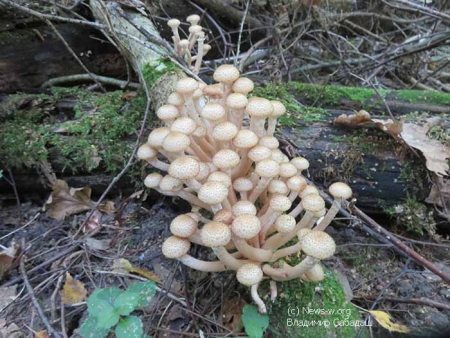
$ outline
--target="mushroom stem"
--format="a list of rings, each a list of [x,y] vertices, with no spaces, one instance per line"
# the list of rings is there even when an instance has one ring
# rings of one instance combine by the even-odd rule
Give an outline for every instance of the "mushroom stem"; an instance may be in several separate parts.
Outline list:
[[[297,242],[297,243],[291,246],[275,251],[270,260],[272,262],[273,262],[281,258],[294,254],[298,253],[301,249],[301,242]]]
[[[203,261],[186,254],[177,259],[185,265],[193,269],[206,272],[210,272],[223,271],[230,270],[220,261],[212,261],[214,262]]]
[[[236,236],[233,236],[233,242],[235,243],[236,247],[238,250],[240,252],[246,257],[251,260],[257,261],[260,262],[269,261],[273,253],[272,251],[253,247],[246,242],[247,241],[243,239]]]
[[[275,132],[276,127],[277,119],[276,117],[269,117],[268,122],[267,135],[272,137]]]
[[[167,172],[169,168],[170,165],[161,161],[155,157],[148,160],[149,165],[150,164],[154,167],[160,170],[165,171]]]
[[[260,283],[257,283],[251,286],[251,294],[252,298],[257,306],[258,306],[259,311],[261,314],[265,314],[267,313],[267,309],[265,304],[258,294],[258,288]]]
[[[276,302],[275,301],[277,297],[278,291],[277,293],[277,288],[276,281],[272,280],[271,279],[269,283],[270,285],[270,293],[271,297],[270,298],[272,302]]]
[[[303,207],[301,203],[298,203],[296,207],[288,214],[293,217],[297,217],[303,210]]]
[[[272,178],[265,177],[261,177],[258,183],[254,189],[251,192],[248,198],[249,201],[253,203],[254,203],[259,196],[266,188],[272,179]]]
[[[315,230],[324,231],[326,228],[331,222],[337,214],[339,212],[341,205],[341,201],[336,199],[335,198],[332,205],[324,217],[321,221],[314,229]]]
[[[263,271],[270,276],[270,272],[273,272],[273,270],[284,270],[281,277],[278,271],[276,276],[272,277],[274,280],[281,281],[286,281],[294,279],[299,278],[317,264],[320,260],[316,258],[310,256],[306,256],[300,263],[293,267],[287,264],[281,269],[274,269],[270,267],[272,269],[267,269],[268,271],[264,269],[267,265],[263,266]]]
[[[205,38],[201,36],[197,39],[198,47],[198,52],[195,62],[194,71],[197,75],[199,73],[201,66],[203,55],[203,47]]]
[[[213,250],[217,257],[227,268],[232,270],[236,270],[241,266],[248,262],[245,260],[238,260],[229,253],[225,248],[226,247],[214,247]]]

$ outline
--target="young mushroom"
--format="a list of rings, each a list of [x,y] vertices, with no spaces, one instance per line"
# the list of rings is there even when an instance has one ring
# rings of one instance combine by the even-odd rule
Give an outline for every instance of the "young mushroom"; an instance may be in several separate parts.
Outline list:
[[[352,191],[350,187],[346,184],[342,182],[337,182],[332,184],[329,188],[329,192],[334,198],[333,204],[322,220],[317,226],[314,230],[319,230],[323,231],[328,226],[339,211],[342,201],[348,199],[352,196]]]

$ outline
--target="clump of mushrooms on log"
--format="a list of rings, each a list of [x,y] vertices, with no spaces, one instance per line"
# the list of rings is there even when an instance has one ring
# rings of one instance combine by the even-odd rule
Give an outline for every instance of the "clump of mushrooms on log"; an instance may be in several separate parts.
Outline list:
[[[162,251],[167,258],[176,259],[192,269],[210,272],[231,270],[235,272],[238,281],[251,288],[251,294],[261,313],[266,313],[266,307],[258,293],[258,286],[265,279],[270,280],[271,300],[275,300],[277,296],[276,283],[297,278],[307,281],[317,282],[325,277],[320,263],[334,254],[336,246],[334,240],[324,231],[336,215],[343,199],[349,199],[352,194],[351,188],[343,182],[331,184],[329,191],[334,198],[334,203],[327,212],[322,198],[315,187],[308,185],[302,173],[310,166],[305,158],[297,157],[290,160],[279,148],[279,142],[274,135],[277,119],[287,111],[281,102],[249,95],[254,88],[254,83],[249,78],[241,77],[238,69],[231,65],[221,65],[214,71],[213,78],[217,83],[208,85],[189,77],[181,78],[176,85],[176,91],[169,95],[166,104],[157,109],[157,117],[166,125],[151,131],[147,142],[138,149],[138,157],[160,171],[148,174],[144,181],[145,186],[165,195],[181,197],[192,205],[192,211],[174,218],[170,225],[171,236],[163,242]],[[197,73],[202,57],[210,48],[204,41],[204,34],[197,15],[191,15],[187,21],[191,24],[188,38],[182,41],[178,34],[179,21],[174,19],[167,22],[172,29],[175,49]],[[192,244],[210,247],[218,258],[214,261],[203,261],[188,254]],[[303,260],[295,266],[288,265],[282,258],[303,253]],[[196,41],[201,52],[194,57],[190,54]],[[293,245],[287,245],[295,236],[299,240]]]

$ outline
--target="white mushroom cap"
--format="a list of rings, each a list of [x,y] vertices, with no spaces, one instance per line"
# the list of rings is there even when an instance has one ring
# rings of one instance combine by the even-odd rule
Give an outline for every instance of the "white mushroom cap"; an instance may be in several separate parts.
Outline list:
[[[169,167],[168,172],[171,176],[181,180],[187,180],[192,179],[199,173],[200,169],[198,162],[194,159],[190,157],[180,157],[176,159],[171,163]]]
[[[220,85],[221,84],[215,84],[211,85],[208,85],[202,89],[204,95],[209,97],[213,99],[218,99],[223,98],[225,94],[223,90]]]
[[[200,90],[200,82],[199,84],[199,88],[195,90],[193,94],[192,95],[193,99],[198,99],[202,97],[203,97],[203,92],[201,88]]]
[[[237,178],[233,183],[233,189],[238,192],[247,192],[253,189],[253,184],[251,180],[247,178],[241,177],[239,178]]]
[[[182,106],[184,103],[185,102],[183,97],[180,93],[176,92],[174,92],[169,95],[167,100],[167,104],[175,106]]]
[[[332,196],[336,199],[349,199],[352,195],[352,189],[346,184],[342,182],[335,182],[337,183],[333,183],[329,188],[329,191]]]
[[[248,155],[248,156],[251,160],[255,162],[259,162],[263,160],[270,159],[272,154],[272,151],[268,148],[264,146],[258,145],[255,146],[249,150]]]
[[[236,167],[240,162],[240,158],[238,154],[234,151],[229,149],[222,149],[215,154],[212,161],[214,165],[218,168],[223,169],[221,170],[230,169]]]
[[[157,173],[149,173],[144,180],[144,185],[149,188],[158,188],[163,177],[161,174]]]
[[[215,126],[212,132],[213,139],[223,142],[227,141],[231,141],[236,135],[238,131],[237,127],[232,123],[230,122],[224,121],[226,122],[222,122]]]
[[[240,129],[234,139],[233,138],[233,143],[237,148],[246,149],[254,147],[258,142],[258,137],[253,131],[245,129]]]
[[[261,223],[258,217],[252,215],[246,214],[242,214],[244,215],[237,216],[233,221],[231,225],[231,229],[236,236],[243,239],[250,239],[258,235],[258,234],[261,229]]]
[[[232,223],[234,216],[232,212],[230,210],[226,209],[222,209],[218,211],[217,211],[215,215],[213,220],[219,222],[229,225]]]
[[[206,163],[202,162],[198,162],[199,166],[199,172],[195,178],[198,181],[202,181],[206,179],[210,174],[210,166]]]
[[[316,264],[309,270],[305,273],[306,278],[313,282],[317,282],[322,281],[325,277],[323,269],[321,265],[320,263]]]
[[[301,244],[302,250],[306,255],[322,260],[326,259],[330,257],[334,254],[336,247],[335,243],[332,237],[326,233],[322,231],[314,231],[314,230],[304,235],[301,240]]]
[[[192,119],[188,117],[179,117],[172,123],[170,131],[175,132],[180,132],[187,135],[194,133],[197,128],[197,126],[196,122]]]
[[[162,248],[162,252],[165,257],[175,259],[175,258],[179,258],[183,256],[188,253],[191,244],[190,241],[184,238],[177,237],[175,236],[171,236],[166,239],[163,243]]]
[[[149,160],[157,156],[158,152],[157,150],[153,148],[148,144],[142,144],[138,149],[137,153],[137,157],[142,160]]]
[[[307,186],[303,188],[299,194],[300,197],[303,198],[308,195],[313,194],[319,194],[319,193],[318,189],[313,186],[309,185],[307,185]]]
[[[238,69],[232,65],[225,64],[218,67],[215,71],[213,75],[213,77],[216,82],[225,83],[232,83],[238,79],[240,74]]]
[[[283,103],[282,103],[279,101],[273,100],[269,102],[271,102],[273,106],[273,112],[271,115],[271,117],[275,117],[276,118],[285,114],[286,110],[286,108]]]
[[[170,133],[170,129],[166,127],[160,127],[162,128],[157,128],[155,129],[149,134],[148,139],[148,144],[152,147],[158,149],[162,147],[163,141],[166,136]]]
[[[183,48],[181,49],[185,49],[185,48],[187,49],[189,45],[189,40],[185,39],[182,39],[181,41],[180,39],[179,46]]]
[[[296,224],[296,221],[294,217],[286,214],[284,214],[279,216],[276,220],[275,225],[276,230],[280,233],[287,233],[291,231],[295,228]]]
[[[279,194],[284,195],[288,194],[289,190],[285,182],[281,181],[283,180],[273,179],[275,180],[271,180],[267,188],[268,192],[272,194]]]
[[[290,209],[292,204],[288,197],[278,194],[274,194],[270,199],[269,205],[273,210],[278,211],[284,212]]]
[[[191,25],[188,30],[192,34],[197,34],[201,32],[203,28],[201,27],[203,26],[197,25]]]
[[[325,203],[322,197],[321,197],[317,194],[309,194],[309,195],[302,197],[301,203],[303,207],[306,211],[315,212],[317,212],[325,208]]]
[[[178,216],[173,219],[170,225],[170,230],[172,234],[179,237],[186,238],[194,234],[197,230],[197,223],[193,218],[186,214],[184,214]]]
[[[166,175],[161,179],[160,184],[159,186],[161,190],[166,191],[179,191],[183,186],[183,182],[180,180],[173,177],[169,175]]]
[[[225,115],[225,110],[223,106],[217,103],[209,102],[210,103],[206,103],[201,112],[200,115],[204,118],[213,122],[221,120]]]
[[[256,206],[252,203],[248,201],[237,201],[232,207],[232,211],[235,216],[239,216],[244,215],[246,214],[256,216],[257,212]]]
[[[247,112],[249,116],[259,118],[265,118],[272,114],[273,110],[273,106],[270,102],[269,100],[263,98],[257,97],[253,97],[251,98],[250,98],[246,107],[246,112]]]
[[[233,93],[228,96],[226,100],[226,104],[229,108],[234,109],[243,109],[247,106],[248,102],[248,100],[246,96],[242,94],[237,93]]]
[[[282,163],[289,162],[289,160],[285,154],[279,149],[272,149],[271,154],[271,159],[275,161],[280,164]]]
[[[216,172],[213,172],[208,176],[207,181],[212,182],[217,182],[222,184],[226,186],[227,188],[231,186],[232,182],[231,181],[231,177],[227,174],[223,172],[219,171],[214,171]]]
[[[201,125],[197,125],[197,127],[193,133],[192,136],[198,137],[201,138],[206,136],[207,132],[207,130],[205,126]]]
[[[164,139],[163,141],[162,148],[167,151],[170,152],[175,152],[175,153],[183,151],[187,148],[188,148],[190,144],[190,140],[188,136],[182,133],[178,132],[170,132]]]
[[[210,247],[215,247],[226,246],[230,242],[231,238],[231,232],[229,226],[224,223],[219,222],[215,221],[212,221],[204,225],[200,233],[202,242],[205,246]]]
[[[280,166],[280,176],[285,178],[289,178],[294,176],[297,175],[298,170],[297,169],[295,166],[288,162],[286,163],[281,163]]]
[[[307,182],[306,181],[303,177],[299,176],[292,176],[294,177],[290,177],[286,182],[287,185],[290,190],[298,192],[305,188],[307,186]]]
[[[172,120],[178,117],[179,116],[179,112],[177,107],[172,105],[166,104],[164,105],[163,105],[158,109],[156,113],[159,119],[163,121]]]
[[[188,22],[192,25],[197,25],[200,20],[201,19],[199,15],[195,14],[191,14],[193,15],[189,15],[186,19],[186,22]]]
[[[271,149],[275,149],[279,147],[279,142],[275,137],[271,136],[264,136],[259,140],[258,144],[266,147]]]
[[[240,93],[246,95],[254,89],[254,85],[253,81],[248,78],[244,77],[241,77],[235,81],[232,88],[235,93]]]
[[[167,23],[168,26],[172,28],[175,28],[179,26],[180,25],[180,21],[177,19],[170,19]]]
[[[303,228],[299,230],[297,234],[298,239],[300,240],[307,234],[312,231],[311,229],[307,228]]]
[[[268,160],[263,160],[257,163],[255,167],[255,171],[260,177],[267,178],[271,178],[276,177],[279,173],[280,168],[278,163],[270,159],[266,159]]]
[[[326,213],[326,209],[324,208],[316,212],[314,212],[314,217],[319,218],[325,215]]]
[[[218,182],[214,182],[208,181],[202,185],[198,192],[198,198],[203,202],[211,205],[215,205],[220,203],[226,199],[228,194],[228,188],[223,184]]]
[[[297,169],[301,171],[305,170],[309,168],[309,161],[302,157],[296,157],[292,159],[291,162]]]
[[[186,77],[179,80],[176,85],[176,91],[181,94],[184,95],[191,95],[197,89],[198,89],[199,84],[198,83],[195,79],[187,77]]]
[[[259,265],[252,263],[247,263],[242,265],[242,266],[238,268],[236,276],[237,280],[242,284],[247,286],[251,286],[260,282],[263,278],[263,272]]]

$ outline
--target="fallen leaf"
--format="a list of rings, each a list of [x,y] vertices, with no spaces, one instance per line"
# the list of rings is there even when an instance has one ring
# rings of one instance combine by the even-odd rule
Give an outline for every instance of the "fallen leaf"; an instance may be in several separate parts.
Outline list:
[[[17,285],[11,285],[13,286],[5,287],[1,287],[0,290],[0,312],[10,304],[16,297],[17,289]]]
[[[116,209],[114,205],[114,202],[110,201],[105,202],[107,203],[102,203],[98,208],[100,211],[108,214],[112,214],[112,213],[116,212]]]
[[[439,176],[447,175],[449,170],[447,160],[450,156],[450,149],[438,141],[430,138],[427,134],[429,130],[429,125],[427,124],[422,126],[406,123],[403,126],[403,131],[401,132],[401,136],[406,143],[410,146],[421,151],[426,160],[426,166],[430,171],[434,172]]]
[[[354,114],[351,115],[343,114],[333,120],[333,124],[348,127],[358,127],[364,125],[370,124],[371,122],[371,118],[370,114],[366,111],[362,110]]]
[[[64,304],[73,304],[81,302],[86,299],[87,292],[83,283],[77,280],[73,279],[73,278],[67,271],[66,275],[66,279],[65,283],[61,292],[61,299]]]
[[[241,322],[241,318],[244,306],[247,304],[243,298],[229,298],[224,301],[222,305],[223,321],[224,326],[231,331],[234,331],[240,328],[239,327]]]
[[[89,187],[77,188],[72,188],[64,181],[58,179],[51,189],[53,190],[45,205],[45,208],[48,212],[48,216],[58,220],[62,220],[67,216],[85,211],[91,209],[93,203],[90,197],[91,195],[91,190]]]
[[[8,325],[4,319],[0,319],[0,337],[11,338],[25,338],[25,335],[15,323],[12,323]]]
[[[394,121],[390,119],[387,120],[375,119],[370,120],[375,124],[376,127],[387,133],[399,142],[400,138],[399,135],[400,135],[403,129],[404,124],[403,121],[395,122]]]
[[[35,338],[51,338],[49,334],[48,335],[47,330],[43,330],[35,333]]]
[[[138,94],[138,93],[134,91],[130,91],[125,93],[122,95],[122,100],[129,100],[137,96]]]
[[[425,202],[436,205],[440,207],[444,207],[442,201],[444,201],[446,208],[450,209],[450,179],[445,179],[441,177],[437,177],[436,182],[433,184],[428,197],[426,198]]]
[[[9,248],[4,248],[2,252],[0,254],[0,280],[6,272],[10,269],[14,261],[17,256],[19,247],[17,245],[13,243]]]
[[[111,240],[98,240],[91,237],[88,237],[85,242],[87,246],[88,247],[93,250],[105,250],[109,249]]]
[[[93,214],[88,220],[82,230],[83,230],[84,233],[89,232],[90,234],[94,234],[97,230],[99,230],[102,225],[101,222],[102,213],[100,211],[96,210],[95,210]]]
[[[407,333],[410,331],[408,327],[404,325],[400,324],[394,323],[391,321],[391,317],[388,313],[381,311],[371,310],[373,311],[368,311],[379,324],[386,329],[392,332],[396,332]]]
[[[137,268],[133,267],[131,263],[126,259],[122,258],[118,259],[113,260],[113,265],[112,267],[113,271],[123,273],[135,273],[150,280],[160,283],[161,281],[160,277],[153,273],[145,269],[141,268]]]

